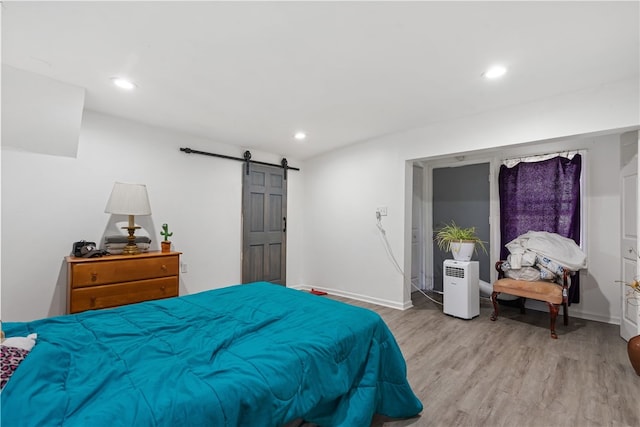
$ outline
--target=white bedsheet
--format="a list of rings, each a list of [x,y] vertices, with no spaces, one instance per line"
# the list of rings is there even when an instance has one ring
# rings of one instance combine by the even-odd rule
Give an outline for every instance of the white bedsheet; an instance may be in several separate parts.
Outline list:
[[[532,252],[548,258],[556,263],[561,265],[572,271],[577,271],[587,267],[586,255],[574,241],[554,233],[534,231],[529,231],[513,240],[505,245],[511,254],[510,260],[513,268],[518,268],[513,265],[522,265],[522,261],[528,259]]]

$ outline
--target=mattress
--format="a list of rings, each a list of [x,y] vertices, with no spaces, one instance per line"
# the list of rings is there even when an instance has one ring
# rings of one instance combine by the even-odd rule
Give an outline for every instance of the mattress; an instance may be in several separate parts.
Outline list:
[[[37,343],[15,372],[1,393],[2,426],[281,426],[295,419],[302,419],[323,426],[369,426],[374,413],[400,418],[416,416],[423,408],[406,379],[406,365],[398,345],[383,320],[374,312],[300,291],[262,282],[235,286],[173,298],[22,323],[2,323],[7,336],[24,336],[37,332]]]

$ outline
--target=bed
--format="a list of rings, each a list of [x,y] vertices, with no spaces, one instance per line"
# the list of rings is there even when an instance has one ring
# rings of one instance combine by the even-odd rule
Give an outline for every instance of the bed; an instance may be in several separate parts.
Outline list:
[[[235,286],[179,297],[22,323],[2,323],[6,337],[37,334],[37,343],[17,368],[1,393],[2,426],[281,426],[298,419],[324,426],[369,426],[375,413],[394,418],[412,417],[420,413],[422,406],[407,382],[405,361],[393,336],[382,319],[374,312],[301,291],[263,282]]]

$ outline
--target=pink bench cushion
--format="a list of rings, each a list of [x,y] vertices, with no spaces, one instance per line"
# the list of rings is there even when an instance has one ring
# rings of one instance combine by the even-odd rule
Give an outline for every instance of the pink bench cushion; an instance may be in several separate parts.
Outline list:
[[[562,295],[562,287],[558,284],[552,282],[542,281],[529,281],[504,278],[496,281],[493,285],[493,291],[538,300],[549,302],[553,304],[562,304],[563,300]]]

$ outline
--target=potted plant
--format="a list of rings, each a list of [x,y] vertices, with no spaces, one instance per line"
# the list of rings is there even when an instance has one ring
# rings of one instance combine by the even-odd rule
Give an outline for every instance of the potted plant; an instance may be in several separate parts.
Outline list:
[[[169,232],[168,229],[168,224],[164,223],[166,224],[162,224],[162,230],[160,234],[165,237],[163,241],[161,241],[161,252],[166,253],[166,252],[170,252],[171,245],[171,241],[168,240],[169,237],[173,235],[173,232]]]
[[[488,253],[484,243],[478,236],[474,227],[470,227],[466,228],[458,226],[453,220],[451,223],[444,225],[437,230],[434,238],[438,246],[441,250],[447,252],[450,250],[455,260],[464,261],[469,261],[474,253],[477,253],[477,245],[481,247],[484,253]]]

